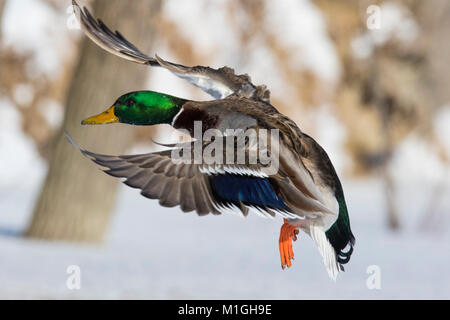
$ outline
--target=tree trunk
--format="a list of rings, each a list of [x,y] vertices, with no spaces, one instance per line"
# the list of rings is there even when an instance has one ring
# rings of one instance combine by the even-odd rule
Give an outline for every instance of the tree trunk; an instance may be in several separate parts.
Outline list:
[[[99,242],[103,239],[109,223],[117,192],[117,183],[80,154],[81,153],[66,141],[62,130],[55,140],[50,160],[49,172],[36,205],[26,236],[34,238],[56,240],[86,242]],[[80,120],[105,110],[109,106],[121,95],[130,91],[144,89],[148,72],[146,68],[120,59],[102,50],[85,37],[83,41],[80,57],[67,99],[65,118],[63,128],[71,134],[75,141],[85,148],[101,153],[122,154],[133,141],[135,129],[131,126],[119,125],[81,127]],[[95,14],[113,28],[119,30],[133,42],[138,44],[144,52],[151,52],[150,45],[154,37],[155,28],[153,21],[161,6],[160,0],[125,1],[121,0],[96,0],[93,5]]]

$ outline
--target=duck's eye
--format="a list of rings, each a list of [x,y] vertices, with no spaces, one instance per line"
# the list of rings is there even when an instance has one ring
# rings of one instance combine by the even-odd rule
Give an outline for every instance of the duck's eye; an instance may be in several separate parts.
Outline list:
[[[128,99],[126,102],[126,106],[131,107],[134,105],[135,105],[135,103],[134,99]]]

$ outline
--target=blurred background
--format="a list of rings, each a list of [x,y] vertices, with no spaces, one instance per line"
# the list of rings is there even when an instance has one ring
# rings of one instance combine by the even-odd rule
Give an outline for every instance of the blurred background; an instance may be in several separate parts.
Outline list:
[[[173,142],[177,135],[168,127],[139,128],[122,125],[82,127],[80,121],[109,107],[124,92],[149,89],[191,99],[208,100],[206,95],[165,71],[137,66],[107,54],[86,39],[78,28],[69,0],[0,0],[0,298],[46,298],[241,299],[418,299],[450,299],[450,226],[449,167],[450,139],[450,2],[444,0],[418,1],[246,0],[240,1],[78,0],[113,29],[117,29],[142,50],[185,65],[231,66],[239,74],[248,73],[255,84],[266,84],[272,91],[272,104],[292,119],[327,150],[343,182],[356,243],[354,255],[335,284],[327,276],[322,260],[312,241],[304,233],[294,245],[296,259],[292,269],[281,271],[277,242],[282,219],[266,220],[253,216],[243,219],[234,216],[202,217],[162,207],[106,175],[71,146],[62,135],[66,129],[78,144],[94,152],[120,154],[155,151],[149,137],[164,143]],[[70,266],[78,266],[81,273],[81,288],[75,291],[67,282],[71,275]]]

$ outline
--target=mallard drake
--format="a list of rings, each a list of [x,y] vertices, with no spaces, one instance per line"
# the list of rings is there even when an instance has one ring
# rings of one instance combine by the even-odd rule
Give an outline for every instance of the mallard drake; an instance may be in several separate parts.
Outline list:
[[[250,211],[268,217],[280,217],[284,219],[279,238],[279,248],[282,268],[291,267],[294,256],[292,245],[301,230],[310,236],[317,245],[322,256],[329,275],[334,280],[352,255],[355,240],[350,227],[350,222],[342,186],[334,168],[326,152],[314,139],[301,131],[293,121],[279,112],[270,103],[270,91],[264,86],[255,86],[248,75],[236,75],[233,70],[227,67],[216,69],[201,66],[189,67],[166,61],[156,55],[154,58],[146,55],[117,32],[113,32],[100,20],[95,20],[86,8],[81,9],[73,0],[74,11],[86,35],[102,48],[117,56],[139,64],[164,68],[210,94],[216,100],[208,101],[192,101],[152,91],[140,91],[128,93],[122,96],[105,112],[82,121],[84,125],[115,123],[138,125],[170,124],[174,128],[188,133],[195,139],[180,146],[170,145],[170,150],[138,155],[114,156],[94,153],[80,148],[68,137],[69,141],[85,155],[99,165],[106,168],[106,173],[114,177],[123,178],[126,185],[143,190],[140,194],[151,199],[159,199],[160,206],[169,207],[179,206],[183,212],[195,212],[199,215],[219,215],[226,212],[232,212],[246,217]],[[203,152],[211,145],[211,141],[197,143],[195,127],[200,122],[202,134],[212,129],[227,136],[228,130],[270,130],[279,134],[275,142],[275,134],[268,135],[270,148],[276,143],[276,149],[265,150],[277,154],[276,171],[269,164],[244,162],[245,163],[204,161],[178,162],[173,159],[174,151],[191,150],[199,146]],[[233,152],[243,151],[246,156],[255,146],[244,139],[243,144],[232,143]],[[194,148],[184,149],[186,145]]]

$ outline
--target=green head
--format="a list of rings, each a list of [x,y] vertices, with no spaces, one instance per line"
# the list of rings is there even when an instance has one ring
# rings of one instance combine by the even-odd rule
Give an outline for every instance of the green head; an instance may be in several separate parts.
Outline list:
[[[170,124],[181,109],[182,105],[188,101],[183,99],[164,94],[151,91],[139,91],[125,94],[116,101],[113,106],[101,114],[94,116],[82,121],[82,125],[91,125],[115,123],[122,123],[136,125]]]

